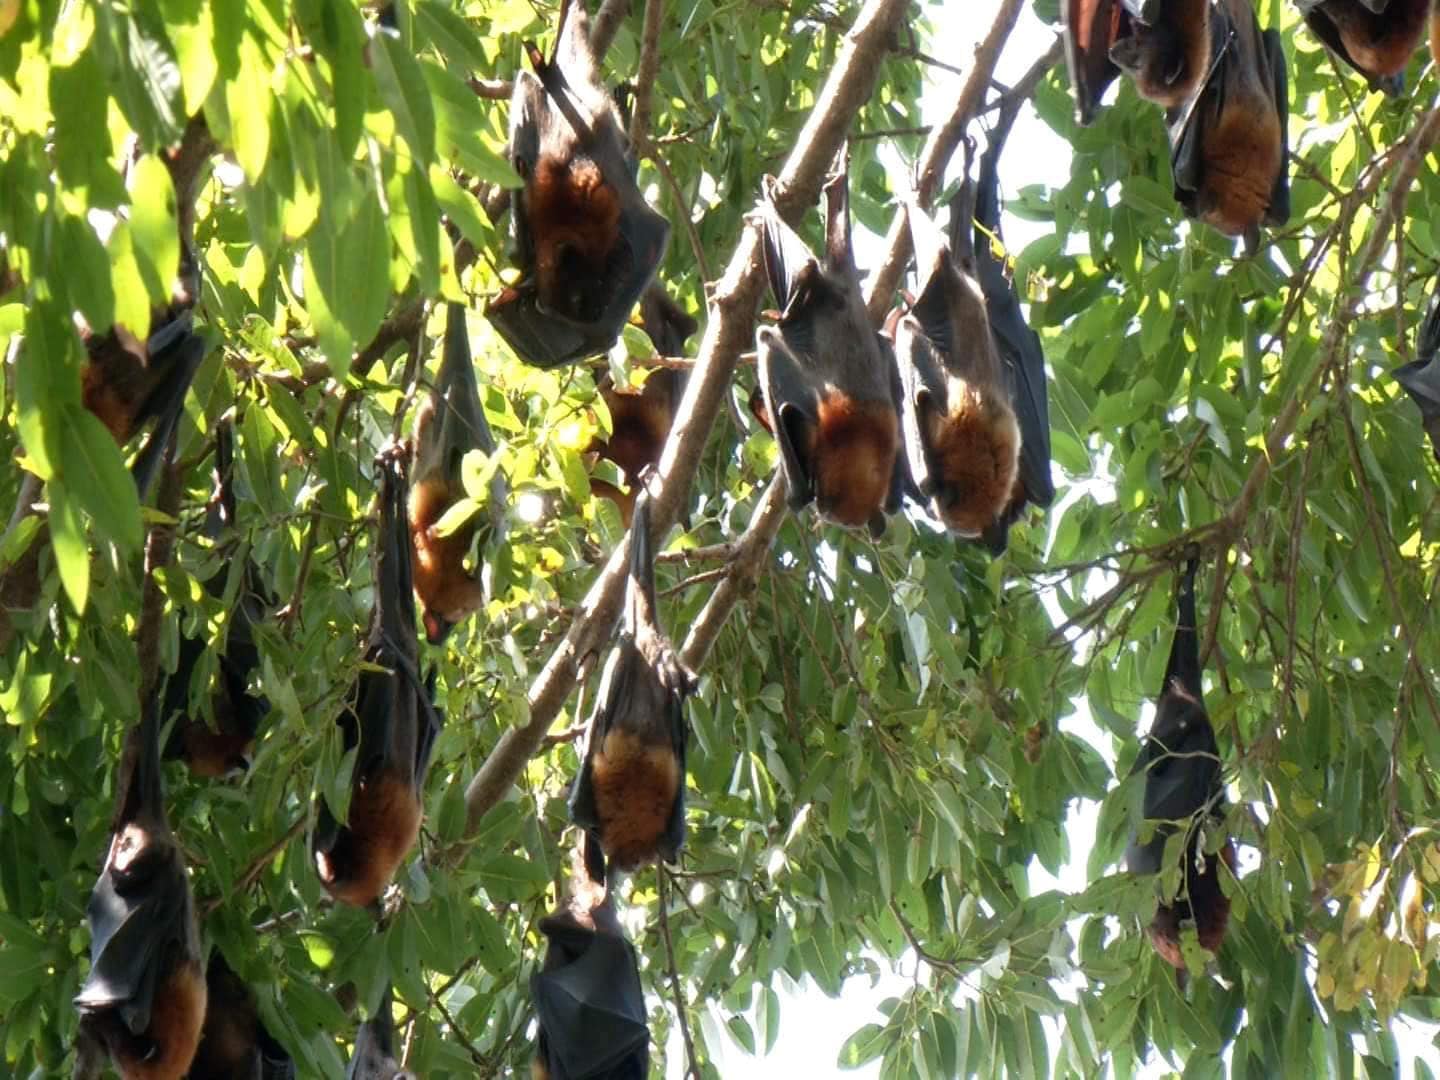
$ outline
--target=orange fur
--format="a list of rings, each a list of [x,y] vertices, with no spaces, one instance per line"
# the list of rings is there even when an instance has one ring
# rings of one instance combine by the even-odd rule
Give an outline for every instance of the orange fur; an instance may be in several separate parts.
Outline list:
[[[938,495],[940,515],[947,527],[962,534],[979,535],[1012,500],[1018,482],[1021,435],[1013,409],[996,394],[985,394],[977,387],[964,384],[958,387],[958,404],[947,417],[932,416],[928,436],[940,480]]]
[[[619,389],[607,384],[600,389],[611,415],[612,433],[608,442],[599,442],[594,448],[622,469],[630,482],[637,480],[646,467],[657,463],[671,428],[673,418],[675,374],[666,370],[658,370],[651,373],[641,390]]]
[[[443,474],[433,473],[415,482],[410,491],[409,518],[413,542],[413,587],[427,616],[433,612],[451,624],[458,623],[482,606],[484,597],[480,583],[464,571],[464,561],[479,525],[478,516],[445,537],[435,531],[435,525],[462,493],[451,491]]]
[[[181,729],[182,757],[194,777],[213,779],[226,776],[240,759],[249,759],[254,740],[226,730],[217,716],[217,730],[212,730],[202,721],[187,721]]]
[[[634,734],[617,728],[610,731],[593,757],[591,764],[597,814],[601,822],[601,846],[615,867],[627,872],[656,859],[658,842],[666,830],[681,780],[678,760],[671,746],[644,741]]]
[[[592,493],[595,497],[609,499],[618,509],[625,527],[629,528],[633,515],[637,492],[620,488],[604,480],[592,478],[590,482]]]
[[[422,811],[419,799],[407,780],[390,771],[358,782],[351,800],[348,823],[345,827],[351,852],[364,855],[348,866],[339,866],[322,852],[316,856],[322,883],[337,900],[357,906],[367,906],[376,899],[392,879],[396,870],[418,840]]]
[[[1376,77],[1390,78],[1403,72],[1421,41],[1425,27],[1425,17],[1431,0],[1394,0],[1383,14],[1374,14],[1356,0],[1327,4],[1321,10],[1334,26],[1351,58],[1360,69]]]
[[[562,283],[559,279],[563,248],[571,249],[596,270],[602,269],[618,235],[620,208],[616,190],[608,184],[594,163],[583,160],[565,162],[550,156],[541,156],[528,194],[529,216],[536,247],[536,282],[541,303],[552,306]]]
[[[1182,39],[1185,53],[1185,76],[1171,86],[1163,81],[1163,73],[1141,71],[1134,81],[1138,94],[1168,109],[1181,107],[1193,96],[1209,67],[1211,56],[1209,17],[1209,0],[1168,0],[1164,34]],[[1137,21],[1132,21],[1133,32],[1142,43],[1157,34]],[[1120,3],[1115,3],[1112,19],[1118,19],[1121,9]]]
[[[187,961],[177,963],[163,986],[157,987],[151,1025],[138,1041],[156,1048],[154,1055],[147,1060],[135,1052],[135,1042],[115,1047],[112,1052],[122,1080],[180,1080],[187,1074],[199,1044],[207,1003],[207,987],[198,963]]]
[[[814,463],[816,503],[822,515],[845,526],[865,526],[882,509],[890,490],[895,459],[899,448],[898,417],[889,402],[858,401],[833,388],[820,403],[818,425],[815,430],[809,456]]]
[[[1232,873],[1235,861],[1233,846],[1228,840],[1218,855],[1205,855],[1203,872],[1195,874],[1187,861],[1186,881],[1174,903],[1160,906],[1148,930],[1152,943],[1158,954],[1175,968],[1184,971],[1185,964],[1181,947],[1182,923],[1194,922],[1200,946],[1213,954],[1218,953],[1227,930],[1230,902],[1222,890],[1219,879],[1219,861],[1222,857]]]
[[[1199,203],[1200,218],[1226,235],[1237,236],[1258,225],[1269,207],[1275,181],[1283,165],[1279,119],[1269,101],[1257,102],[1242,96],[1229,104],[1217,121],[1207,126],[1204,136],[1205,188]]]
[[[101,342],[82,371],[82,404],[100,420],[118,443],[123,444],[134,434],[136,415],[156,380],[140,358],[126,351],[113,342]]]

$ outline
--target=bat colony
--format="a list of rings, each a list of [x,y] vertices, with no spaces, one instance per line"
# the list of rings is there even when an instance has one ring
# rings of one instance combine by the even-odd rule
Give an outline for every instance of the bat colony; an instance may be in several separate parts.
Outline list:
[[[753,218],[778,315],[757,329],[758,375],[749,408],[774,441],[790,507],[878,536],[903,505],[999,556],[1027,508],[1053,502],[1045,357],[998,244],[1002,222],[998,162],[1016,110],[1002,108],[972,181],[969,157],[946,231],[915,204],[902,205],[916,254],[914,288],[878,329],[868,319],[852,247],[847,175],[842,168],[826,183],[822,248],[817,255],[779,210],[776,182],[767,177]],[[182,761],[197,780],[242,778],[251,767],[270,707],[251,683],[262,681],[261,636],[275,604],[238,531],[235,425],[228,417],[213,429],[215,489],[200,534],[222,565],[202,587],[226,611],[220,640],[182,633],[176,669],[142,706],[121,755],[111,838],[88,907],[91,967],[78,996],[81,1059],[108,1058],[126,1079],[295,1076],[291,1058],[261,1022],[254,994],[217,948],[206,959],[184,855],[167,817],[161,758]],[[646,1077],[650,1034],[636,950],[624,937],[608,888],[618,874],[677,858],[686,834],[686,701],[698,684],[661,628],[648,493],[687,385],[682,369],[659,365],[637,386],[595,372],[609,430],[589,448],[619,474],[591,488],[616,504],[628,529],[629,578],[622,624],[601,675],[568,805],[583,851],[570,901],[537,924],[549,947],[530,986],[538,1022],[535,1078]],[[335,720],[351,771],[342,808],[317,792],[310,848],[315,874],[334,901],[374,909],[421,837],[427,771],[441,725],[434,665],[423,675],[415,606],[431,647],[485,606],[484,556],[503,540],[510,493],[497,469],[479,491],[466,487],[466,456],[496,457],[461,304],[448,304],[440,365],[415,416],[411,439],[375,459],[380,521],[374,541],[374,605],[363,662]],[[509,157],[523,183],[510,207],[518,277],[487,304],[484,314],[520,360],[545,368],[588,361],[612,348],[635,308],[658,355],[681,359],[698,322],[656,282],[670,226],[646,201],[618,107],[601,84],[582,7],[564,4],[551,57],[526,44],[532,71],[518,72],[510,105]],[[1257,249],[1262,229],[1289,218],[1288,79],[1277,30],[1262,30],[1251,0],[1066,0],[1061,9],[1078,122],[1095,121],[1107,88],[1122,74],[1165,112],[1175,197],[1184,213]],[[1191,552],[1179,578],[1177,623],[1153,723],[1133,768],[1144,797],[1124,863],[1135,874],[1155,875],[1160,898],[1148,932],[1157,953],[1183,977],[1223,947],[1236,859],[1225,825],[1221,754],[1204,703],[1195,596],[1198,557]],[[187,243],[174,303],[155,313],[143,341],[120,327],[84,334],[83,403],[122,445],[153,424],[132,465],[143,498],[185,413],[185,396],[209,346],[192,321],[200,284]],[[1388,93],[1399,92],[1405,67],[1427,32],[1440,38],[1429,0],[1298,0],[1307,25],[1334,56]],[[1419,332],[1417,359],[1394,373],[1416,404],[1440,461],[1440,292]],[[405,1078],[388,987],[357,1035],[347,1077]]]

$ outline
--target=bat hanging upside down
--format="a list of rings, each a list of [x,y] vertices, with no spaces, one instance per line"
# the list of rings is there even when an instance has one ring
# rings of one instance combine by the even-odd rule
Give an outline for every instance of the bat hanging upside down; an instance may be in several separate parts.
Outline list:
[[[435,669],[425,681],[420,677],[411,574],[412,552],[405,510],[407,478],[402,454],[392,450],[381,455],[381,517],[374,617],[364,661],[383,670],[362,670],[338,719],[346,751],[355,750],[347,823],[338,823],[321,795],[311,851],[323,886],[339,901],[363,907],[375,902],[418,839],[422,815],[423,782],[442,719],[434,703]]]
[[[357,1034],[351,1061],[346,1073],[346,1080],[416,1080],[415,1073],[400,1067],[395,1037],[391,989],[387,987],[382,996],[378,1007],[370,1019],[361,1024]]]
[[[1440,7],[1431,0],[1296,0],[1311,30],[1332,53],[1365,77],[1371,88],[1393,96],[1403,93],[1405,68],[1424,38],[1429,22],[1431,47],[1439,63]]]

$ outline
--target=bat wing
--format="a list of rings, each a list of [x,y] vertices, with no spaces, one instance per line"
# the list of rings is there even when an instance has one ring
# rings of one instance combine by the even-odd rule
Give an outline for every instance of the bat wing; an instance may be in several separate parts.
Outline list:
[[[638,1068],[634,1075],[643,1078],[648,1062],[649,1033],[644,998],[633,948],[624,939],[608,934],[589,933],[583,948],[578,938],[566,945],[567,954],[575,957],[531,977],[531,989],[541,1030],[545,1036],[547,1063],[552,1079],[629,1075],[627,1067]]]
[[[1066,60],[1076,104],[1077,121],[1083,126],[1091,123],[1107,88],[1120,74],[1119,68],[1110,60],[1109,52],[1116,39],[1122,13],[1115,0],[1065,0],[1062,9]]]
[[[1199,560],[1191,558],[1181,576],[1178,597],[1178,618],[1161,694],[1161,699],[1176,685],[1197,703],[1203,702],[1203,693],[1197,627],[1195,597],[1195,581]]]
[[[463,305],[452,303],[448,305],[444,349],[441,368],[437,376],[437,385],[441,398],[437,412],[438,423],[432,423],[426,434],[447,450],[452,460],[445,465],[458,474],[460,460],[469,449],[479,449],[490,455],[496,451],[497,444],[482,405],[470,347]],[[492,473],[488,493],[491,522],[498,533],[504,527],[504,513],[509,494],[504,475],[497,469]]]
[[[168,372],[141,406],[136,418],[137,425],[153,417],[156,422],[137,455],[131,469],[140,497],[145,497],[183,412],[185,395],[206,352],[205,339],[189,331],[189,315],[163,327],[147,341],[148,365],[166,367]],[[172,328],[181,323],[185,329],[177,331]]]
[[[1415,360],[1396,369],[1393,373],[1395,379],[1410,396],[1420,411],[1423,424],[1437,442],[1437,455],[1440,455],[1440,440],[1436,437],[1440,428],[1440,363],[1435,362],[1440,350],[1440,292],[1438,290],[1417,336]]]
[[[766,409],[780,453],[781,468],[786,480],[790,507],[800,509],[815,498],[814,464],[811,453],[818,420],[818,396],[814,380],[801,356],[792,347],[787,332],[762,326],[757,333],[757,340],[760,381]]]
[[[1224,8],[1217,6],[1211,10],[1211,64],[1193,98],[1183,108],[1167,110],[1167,120],[1172,146],[1171,159],[1175,197],[1189,216],[1196,216],[1196,196],[1202,188],[1205,172],[1204,138],[1207,125],[1215,123],[1223,112],[1225,101],[1225,76],[1227,66],[1238,62],[1237,30]]]
[[[1273,27],[1264,31],[1261,38],[1265,69],[1270,81],[1274,106],[1278,117],[1281,142],[1281,166],[1276,178],[1265,217],[1266,223],[1275,226],[1285,225],[1290,215],[1289,148],[1288,127],[1290,112],[1287,68],[1279,31]]]
[[[545,88],[541,81],[529,71],[520,70],[515,77],[510,106],[508,151],[511,163],[517,173],[527,184],[535,174],[540,155],[541,127],[546,121],[548,110]],[[518,251],[519,265],[528,267],[534,264],[534,240],[530,234],[528,213],[511,212],[512,226]],[[524,203],[524,189],[516,197],[517,201]]]
[[[414,1074],[406,1070],[401,1070],[396,1057],[391,991],[387,986],[375,1014],[368,1020],[361,1024],[357,1032],[353,1054],[346,1073],[346,1080],[414,1080]]]
[[[555,314],[542,312],[532,284],[523,281],[520,285],[506,288],[499,296],[487,303],[485,315],[517,356],[533,366],[545,369],[566,365],[605,350],[608,346],[592,346],[592,337],[583,327]]]
[[[641,303],[641,315],[642,325],[658,353],[663,356],[674,357],[684,355],[687,339],[698,330],[698,322],[691,316],[658,284],[646,291]]]
[[[947,393],[942,362],[917,318],[912,314],[901,317],[896,329],[895,355],[903,394],[900,409],[902,442],[911,480],[923,499],[929,499],[938,488],[938,476],[932,467],[929,434],[932,415],[946,410]]]

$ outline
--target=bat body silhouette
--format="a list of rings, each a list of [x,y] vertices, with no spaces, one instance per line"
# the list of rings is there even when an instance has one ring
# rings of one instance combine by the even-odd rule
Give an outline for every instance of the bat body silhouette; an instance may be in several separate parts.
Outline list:
[[[1180,107],[1194,95],[1210,64],[1211,35],[1210,30],[1211,0],[1066,0],[1062,9],[1066,58],[1076,102],[1078,123],[1086,126],[1092,121],[1107,88],[1122,72],[1131,77],[1138,94],[1167,108]]]
[[[782,313],[777,327],[763,326],[757,332],[760,393],[750,401],[757,418],[775,437],[792,510],[814,502],[822,517],[845,526],[868,526],[875,536],[883,532],[886,513],[898,507],[903,475],[894,357],[889,342],[874,330],[867,316],[851,248],[846,175],[842,172],[826,183],[826,251],[819,261],[779,215],[774,203],[774,181],[767,178],[755,219],[760,227],[767,276]]]
[[[346,751],[355,750],[347,823],[338,823],[321,795],[311,851],[323,886],[339,901],[363,907],[375,901],[418,839],[422,813],[422,787],[433,745],[442,721],[433,701],[435,671],[425,681],[420,678],[411,575],[412,555],[406,514],[406,477],[401,453],[388,452],[381,457],[381,525],[376,583],[376,609],[364,661],[384,670],[362,670],[338,719]]]
[[[649,1034],[645,1002],[634,949],[625,938],[608,899],[588,910],[566,910],[541,919],[539,926],[549,942],[542,970],[531,977],[531,992],[538,1017],[537,1053],[531,1070],[535,1080],[644,1080],[649,1074]]]
[[[1158,954],[1183,974],[1186,968],[1181,949],[1182,927],[1193,924],[1202,947],[1217,953],[1227,930],[1230,904],[1219,883],[1219,862],[1222,858],[1233,873],[1235,852],[1228,838],[1219,853],[1203,854],[1200,844],[1202,829],[1215,827],[1222,817],[1223,793],[1217,743],[1203,702],[1194,593],[1197,559],[1190,559],[1180,580],[1177,626],[1154,723],[1133,769],[1145,776],[1142,817],[1157,824],[1148,841],[1133,833],[1125,855],[1127,868],[1133,873],[1154,874],[1163,870],[1166,841],[1178,828],[1186,831],[1180,886],[1171,902],[1161,904],[1147,931]]]
[[[1440,362],[1436,359],[1440,352],[1440,291],[1438,289],[1417,337],[1416,359],[1396,369],[1393,374],[1395,379],[1410,396],[1420,411],[1423,427],[1429,436],[1435,458],[1440,462]]]
[[[526,46],[535,73],[519,72],[511,101],[509,157],[524,184],[514,200],[512,218],[522,279],[489,304],[485,314],[520,358],[539,367],[555,367],[607,351],[617,339],[628,316],[655,274],[668,240],[669,224],[645,202],[636,182],[638,163],[613,101],[600,84],[588,37],[588,21],[580,3],[563,4],[554,55],[547,61],[532,44]]]
[[[465,495],[461,477],[462,459],[473,448],[493,455],[496,444],[480,401],[462,305],[448,304],[443,360],[432,393],[417,412],[412,439],[414,473],[409,504],[409,517],[414,553],[413,576],[427,638],[431,644],[441,644],[454,626],[484,605],[484,590],[476,575],[467,572],[464,563],[482,523],[478,514],[445,536],[436,527],[446,511]],[[490,517],[497,533],[501,526],[508,494],[503,476],[496,470],[489,487]]]
[[[206,975],[208,1002],[201,1040],[189,1073],[192,1080],[295,1080],[295,1066],[289,1054],[272,1037],[259,1017],[253,995],[217,949],[212,952]]]
[[[146,494],[183,411],[185,395],[206,351],[204,339],[192,331],[192,313],[188,307],[173,310],[142,342],[118,325],[104,335],[89,335],[85,341],[87,360],[81,371],[83,405],[97,417],[122,447],[152,420],[155,425],[132,464],[132,473],[142,499]]]
[[[401,1067],[398,1060],[394,1028],[391,991],[387,988],[375,1013],[370,1019],[361,1024],[357,1034],[352,1058],[346,1073],[346,1080],[417,1080],[414,1073]]]
[[[630,532],[630,572],[624,617],[619,638],[606,663],[594,710],[590,717],[582,767],[568,799],[572,820],[585,831],[585,864],[591,879],[604,884],[607,864],[627,872],[659,858],[672,862],[685,841],[684,798],[688,728],[683,704],[695,688],[695,677],[678,659],[658,623],[647,494],[637,500]]]
[[[1056,495],[1051,474],[1051,440],[1044,352],[1038,335],[1026,322],[1014,282],[992,247],[991,238],[1002,238],[998,161],[1018,108],[1004,111],[989,134],[987,148],[981,159],[971,222],[963,194],[952,203],[951,232],[952,251],[973,252],[975,271],[983,295],[991,337],[1001,363],[1004,386],[1011,403],[1021,434],[1017,482],[1010,501],[981,533],[981,542],[996,556],[1007,548],[1009,528],[1020,518],[1027,503],[1048,509]],[[967,249],[965,230],[973,228],[973,237]]]
[[[1261,31],[1251,0],[1219,0],[1211,17],[1212,60],[1202,86],[1188,105],[1167,110],[1175,196],[1188,216],[1200,219],[1228,236],[1244,236],[1248,252],[1257,249],[1261,224],[1282,225],[1289,219],[1290,201],[1288,170],[1288,79],[1278,30]]]
[[[91,970],[74,1001],[81,1015],[81,1036],[104,1048],[123,1080],[179,1080],[188,1071],[197,1048],[206,1011],[207,993],[192,895],[182,851],[169,827],[164,804],[159,739],[159,702],[153,698],[144,704],[141,720],[130,732],[120,770],[113,834],[107,856],[87,909],[91,938]]]
[[[189,697],[192,674],[206,647],[202,639],[186,635],[181,638],[176,671],[167,680],[163,701],[163,716],[177,716],[164,749],[165,758],[183,760],[195,777],[216,778],[246,773],[250,766],[254,742],[269,708],[268,700],[246,693],[250,676],[261,666],[252,628],[262,620],[269,598],[263,595],[257,570],[248,558],[242,572],[241,596],[231,618],[212,693],[214,727],[191,711]],[[216,427],[215,489],[204,527],[205,535],[217,541],[237,524],[233,471],[233,427],[227,420]],[[210,595],[223,597],[228,573],[223,569],[204,584]]]
[[[626,486],[623,490],[602,480],[592,480],[592,491],[615,502],[627,527],[631,524],[635,499],[642,474],[658,464],[686,384],[684,371],[663,367],[651,369],[641,389],[616,387],[608,373],[598,376],[597,387],[611,415],[611,433],[608,440],[597,439],[590,448],[622,470]],[[642,324],[660,357],[682,356],[687,338],[695,332],[698,324],[657,286],[648,289],[641,302]]]
[[[1335,55],[1366,78],[1370,87],[1393,96],[1402,93],[1404,88],[1404,70],[1425,36],[1427,19],[1431,14],[1432,0],[1296,0],[1309,28]],[[1432,36],[1440,27],[1438,20],[1431,27]]]

